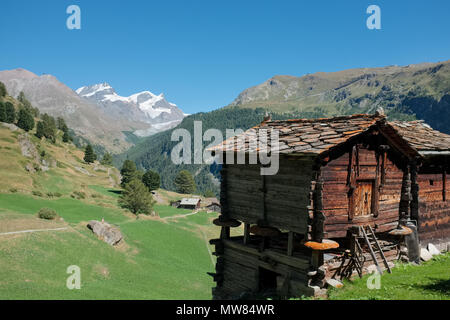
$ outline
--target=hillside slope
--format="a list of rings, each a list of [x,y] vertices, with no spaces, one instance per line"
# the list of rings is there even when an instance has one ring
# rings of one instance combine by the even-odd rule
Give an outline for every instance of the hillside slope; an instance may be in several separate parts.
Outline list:
[[[83,161],[83,152],[71,144],[63,144],[58,137],[56,144],[35,138],[34,132],[26,133],[13,125],[0,122],[0,299],[211,299],[212,279],[205,273],[213,271],[214,265],[207,239],[217,237],[220,230],[211,223],[218,215],[204,212],[193,214],[186,210],[180,210],[164,204],[157,204],[154,209],[161,217],[137,217],[117,206],[119,174],[116,168],[96,164],[87,165]],[[119,227],[124,237],[124,242],[117,247],[112,247],[97,238],[86,226],[88,221],[102,219]],[[67,266],[76,265],[81,268],[81,290],[67,290]],[[44,207],[54,209],[63,220],[42,220],[37,217],[37,212]],[[160,190],[159,194],[167,198],[180,196]]]
[[[374,113],[378,107],[383,107],[388,114],[397,118],[414,116],[425,121],[434,128],[450,134],[450,61],[418,64],[416,65],[353,69],[330,73],[320,72],[299,77],[289,76],[275,76],[261,84],[244,90],[228,107],[251,108],[262,108],[278,112],[318,112],[327,116],[344,115],[359,113]]]

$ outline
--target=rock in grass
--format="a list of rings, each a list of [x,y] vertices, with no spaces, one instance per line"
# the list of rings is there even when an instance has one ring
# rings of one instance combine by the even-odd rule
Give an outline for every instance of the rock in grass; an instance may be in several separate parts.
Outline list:
[[[439,255],[440,253],[440,251],[431,243],[429,243],[427,247],[427,248],[429,252],[432,256]]]
[[[420,254],[420,258],[425,261],[428,261],[432,259],[432,255],[427,249],[423,248],[421,248]]]
[[[328,287],[340,288],[344,286],[343,283],[335,279],[328,279],[326,282]]]
[[[123,237],[119,229],[115,227],[112,226],[106,222],[102,221],[103,222],[93,220],[88,223],[88,228],[92,230],[94,234],[96,234],[98,238],[109,244],[113,246],[118,244],[122,239]]]

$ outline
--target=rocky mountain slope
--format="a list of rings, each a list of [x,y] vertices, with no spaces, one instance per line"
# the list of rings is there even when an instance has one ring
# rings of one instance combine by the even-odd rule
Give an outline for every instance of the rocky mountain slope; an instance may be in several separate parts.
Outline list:
[[[80,88],[75,92],[53,76],[47,74],[39,76],[29,71],[22,69],[0,71],[0,81],[5,84],[9,95],[17,97],[22,90],[28,100],[43,113],[56,117],[63,117],[68,125],[81,140],[92,143],[100,153],[105,150],[115,153],[123,152],[135,144],[136,137],[129,134],[134,132],[137,136],[147,136],[170,128],[177,125],[184,116],[183,112],[173,104],[166,101],[163,95],[156,96],[147,91],[127,97],[122,97],[116,94],[113,88],[107,84],[103,84]]]

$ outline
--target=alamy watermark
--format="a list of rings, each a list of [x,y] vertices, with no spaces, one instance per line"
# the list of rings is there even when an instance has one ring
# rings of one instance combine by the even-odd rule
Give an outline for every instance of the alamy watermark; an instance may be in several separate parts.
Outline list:
[[[220,164],[224,164],[224,155],[227,164],[246,164],[247,159],[249,164],[261,164],[261,175],[273,175],[277,174],[279,167],[279,131],[274,129],[250,129],[245,132],[241,129],[226,129],[225,142],[223,138],[223,133],[217,129],[208,129],[203,133],[201,121],[194,121],[194,136],[192,140],[191,133],[188,130],[180,128],[173,131],[170,139],[175,142],[179,142],[171,151],[171,159],[174,164],[210,164],[215,163]],[[218,152],[214,155],[210,148],[223,143],[222,151]],[[205,148],[203,148],[203,142],[212,142]],[[194,144],[192,153],[192,141]]]
[[[369,30],[373,30],[375,29],[380,30],[381,28],[381,10],[379,6],[377,5],[371,5],[367,8],[366,13],[371,15],[366,19],[366,25]]]
[[[67,278],[66,283],[66,285],[69,290],[77,289],[77,290],[81,289],[81,270],[79,266],[75,265],[72,265],[67,268],[66,273],[71,275]]]
[[[75,29],[80,30],[81,28],[81,10],[79,6],[75,5],[71,5],[67,7],[66,12],[66,13],[71,15],[66,19],[66,25],[69,30],[73,30]]]
[[[369,290],[377,290],[381,289],[381,277],[380,273],[376,270],[374,270],[371,276],[369,276],[367,280],[366,285]]]

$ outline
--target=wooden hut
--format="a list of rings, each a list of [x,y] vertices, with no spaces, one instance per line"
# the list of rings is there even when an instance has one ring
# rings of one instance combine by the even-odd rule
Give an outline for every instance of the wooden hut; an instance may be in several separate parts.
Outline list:
[[[178,207],[179,208],[189,209],[192,210],[199,209],[201,204],[201,199],[199,198],[182,198]]]
[[[235,160],[239,152],[250,158],[251,149],[248,140],[243,146],[237,144],[240,139],[230,139],[212,149],[217,154],[221,153],[224,160],[221,184],[221,216],[213,222],[222,228],[220,239],[212,239],[217,257],[216,272],[211,274],[217,284],[212,293],[215,299],[234,299],[246,294],[254,295],[263,294],[290,297],[317,293],[325,285],[328,278],[366,272],[369,265],[374,264],[380,271],[389,269],[390,261],[400,258],[400,249],[409,249],[409,257],[414,256],[414,235],[422,243],[450,241],[450,204],[447,193],[450,163],[450,136],[434,130],[421,121],[402,122],[388,121],[381,112],[374,115],[357,115],[323,119],[301,119],[273,121],[269,118],[250,130],[257,132],[262,129],[279,130],[279,146],[270,152],[279,155],[279,169],[276,175],[261,175],[262,164],[233,164],[224,154],[232,152]],[[242,236],[230,237],[230,228],[238,226],[244,224]],[[406,237],[408,246],[400,247]]]

